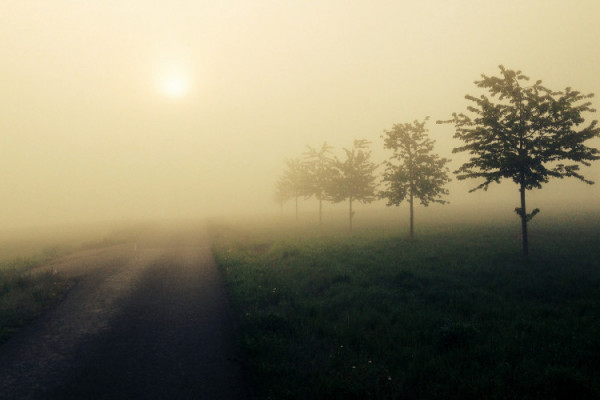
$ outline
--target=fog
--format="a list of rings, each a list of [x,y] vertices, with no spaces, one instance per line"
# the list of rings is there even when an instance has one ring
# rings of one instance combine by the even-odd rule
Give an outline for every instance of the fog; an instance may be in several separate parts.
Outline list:
[[[307,145],[318,146],[326,140],[338,151],[360,137],[372,141],[373,159],[379,163],[390,155],[384,151],[380,135],[392,125],[430,116],[429,135],[437,141],[435,152],[453,159],[450,168],[454,171],[466,157],[450,153],[454,146],[453,127],[434,123],[466,108],[465,94],[480,94],[473,83],[483,73],[497,76],[499,64],[518,70],[556,90],[570,86],[585,93],[600,95],[600,4],[597,0],[559,1],[550,0],[464,1],[243,1],[148,1],[0,0],[0,224],[2,228],[160,218],[196,218],[205,216],[280,212],[272,197],[274,183],[283,169],[285,159],[300,156]],[[553,181],[527,195],[532,208],[573,211],[599,208],[600,184],[591,186],[569,179]],[[511,182],[490,187],[487,192],[467,193],[478,182],[454,180],[449,186],[451,203],[442,212],[501,210],[511,216],[518,203],[517,187]],[[600,162],[582,171],[588,179],[600,181]],[[311,200],[300,203],[302,212],[316,211],[316,203]],[[356,209],[385,208],[383,201]],[[598,113],[585,115],[587,121],[599,118]],[[587,144],[600,147],[599,140]],[[591,102],[599,108],[597,96]]]

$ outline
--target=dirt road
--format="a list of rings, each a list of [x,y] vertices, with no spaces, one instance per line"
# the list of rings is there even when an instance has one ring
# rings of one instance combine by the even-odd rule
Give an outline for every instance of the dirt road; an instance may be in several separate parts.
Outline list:
[[[160,228],[146,232],[137,243],[81,252],[65,257],[48,266],[76,279],[76,283],[62,303],[21,331],[0,348],[0,399],[249,399],[236,339],[234,325],[226,296],[203,229],[199,227],[185,230]]]

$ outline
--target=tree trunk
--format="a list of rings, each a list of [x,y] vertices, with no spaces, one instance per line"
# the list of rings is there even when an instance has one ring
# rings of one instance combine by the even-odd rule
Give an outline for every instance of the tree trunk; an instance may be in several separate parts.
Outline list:
[[[413,196],[412,191],[411,191],[409,199],[410,211],[410,239],[413,239],[414,237],[414,220],[413,201]]]
[[[519,150],[518,152],[521,165],[520,170],[520,175],[519,179],[520,183],[521,221],[522,229],[523,257],[527,257],[528,255],[527,211],[526,208],[525,192],[526,188],[525,181],[525,173],[526,169],[522,161],[527,159],[527,151],[524,142],[525,141],[523,116],[521,90],[517,79],[515,79],[518,88],[517,97],[519,112],[519,122],[520,126],[519,133]]]
[[[349,230],[352,231],[353,227],[352,225],[353,221],[353,216],[354,214],[352,208],[352,202],[353,200],[351,196],[349,198]]]
[[[297,223],[298,220],[298,196],[296,196],[295,199],[295,217]]]
[[[322,224],[322,200],[323,199],[319,198],[319,226],[323,225]]]
[[[528,255],[528,242],[527,219],[526,203],[525,196],[525,187],[524,182],[521,182],[520,190],[521,212],[521,216],[522,234],[523,254],[526,258]]]

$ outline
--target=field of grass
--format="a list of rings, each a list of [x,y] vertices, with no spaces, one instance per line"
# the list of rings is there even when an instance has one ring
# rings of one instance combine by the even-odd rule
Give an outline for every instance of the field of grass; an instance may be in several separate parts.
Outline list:
[[[407,239],[404,227],[366,227],[351,234],[342,230],[266,225],[214,222],[210,229],[214,252],[238,317],[249,372],[259,399],[571,399],[600,398],[600,226],[597,218],[581,218],[577,221],[531,224],[531,254],[528,260],[522,258],[517,218],[494,226],[471,224],[422,227],[414,241]]]

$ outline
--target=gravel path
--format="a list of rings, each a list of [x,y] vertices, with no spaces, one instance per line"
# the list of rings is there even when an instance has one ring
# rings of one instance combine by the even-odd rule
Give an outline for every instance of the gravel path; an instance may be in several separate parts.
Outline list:
[[[76,279],[76,283],[62,303],[21,331],[0,348],[0,399],[250,399],[241,362],[235,328],[225,293],[203,229],[164,229],[147,232],[136,245],[126,245],[78,253],[59,260],[48,266]]]

